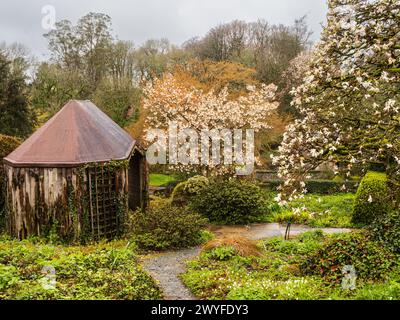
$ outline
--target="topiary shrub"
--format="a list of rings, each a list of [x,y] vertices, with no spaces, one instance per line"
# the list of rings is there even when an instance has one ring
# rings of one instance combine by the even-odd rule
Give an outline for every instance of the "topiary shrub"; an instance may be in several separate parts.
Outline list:
[[[366,280],[379,280],[384,278],[397,264],[395,255],[389,250],[383,247],[381,243],[370,240],[369,234],[365,232],[355,232],[348,234],[344,234],[335,236],[326,241],[318,251],[300,264],[301,271],[305,274],[318,275],[323,277],[326,282],[339,284],[343,278],[343,268],[346,266],[354,266],[358,278]]]
[[[265,194],[257,185],[245,181],[235,180],[233,179],[228,181],[224,180],[218,180],[213,182],[206,188],[199,192],[200,193],[191,199],[190,206],[193,210],[207,217],[212,222],[224,224],[236,224],[247,223],[251,221],[256,217],[268,211]]]
[[[172,201],[172,204],[179,206],[186,206],[190,198],[198,194],[205,188],[209,185],[209,179],[203,176],[195,176],[190,178],[186,181],[179,183],[174,189],[171,197]]]
[[[130,214],[128,227],[135,241],[139,248],[147,250],[162,250],[180,248],[193,246],[202,243],[204,239],[202,230],[207,225],[207,220],[198,214],[190,212],[185,208],[173,206],[168,201],[149,208],[146,212],[138,210]]]
[[[356,194],[352,218],[354,224],[368,225],[373,222],[377,218],[381,218],[389,212],[390,208],[388,196],[389,192],[387,184],[387,177],[385,173],[369,171],[362,180]]]
[[[17,148],[22,142],[17,138],[0,134],[0,231],[4,227],[5,205],[5,178],[3,166],[3,158],[5,157]]]

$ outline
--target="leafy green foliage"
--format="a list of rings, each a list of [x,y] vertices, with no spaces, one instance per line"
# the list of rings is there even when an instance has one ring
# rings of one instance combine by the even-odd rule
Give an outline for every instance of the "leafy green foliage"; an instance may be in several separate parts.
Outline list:
[[[358,277],[362,279],[371,280],[377,280],[384,279],[387,274],[396,266],[396,257],[390,251],[383,247],[381,243],[371,241],[365,232],[354,232],[339,237],[328,240],[320,250],[302,263],[301,268],[305,274],[314,274],[319,275],[325,279],[328,283],[339,283],[343,276],[342,268],[347,265],[351,265],[355,267]]]
[[[90,98],[90,87],[88,81],[79,70],[63,68],[57,65],[44,63],[39,66],[32,84],[31,93],[31,102],[36,112],[40,115],[38,121],[43,124],[46,121],[56,113],[71,99],[77,99],[84,100]]]
[[[356,194],[353,213],[353,222],[357,224],[367,225],[377,218],[381,218],[390,210],[389,199],[388,197],[389,191],[387,184],[387,177],[385,173],[369,171],[362,180]]]
[[[90,300],[126,299],[128,300],[157,299],[161,298],[161,293],[151,277],[146,274],[138,264],[136,256],[132,247],[123,242],[114,242],[110,243],[76,247],[58,246],[49,245],[32,240],[14,241],[2,238],[0,242],[0,299],[37,300],[59,299]],[[44,275],[42,271],[45,266],[55,267],[56,285],[54,289],[47,289],[42,285]]]
[[[394,252],[400,254],[400,212],[389,212],[389,213],[377,219],[370,225],[368,227],[372,234],[373,239],[382,242]]]
[[[0,161],[19,146],[21,142],[18,138],[4,135],[0,134]],[[0,232],[5,223],[4,219],[5,215],[4,209],[5,211],[5,190],[6,186],[5,181],[6,178],[4,174],[3,166],[0,164]]]
[[[126,126],[138,119],[138,112],[142,93],[140,89],[133,86],[131,79],[121,79],[117,81],[110,79],[105,79],[101,81],[93,95],[93,102],[97,105],[118,124],[122,127]]]
[[[149,207],[146,212],[139,210],[132,213],[129,218],[129,228],[137,244],[141,249],[150,250],[162,250],[174,248],[180,248],[193,246],[199,244],[204,240],[204,236],[201,231],[206,226],[207,220],[195,213],[190,212],[186,208],[176,207],[166,201],[160,203],[156,206]]]
[[[205,254],[205,255],[207,258],[216,260],[220,261],[224,261],[228,260],[236,255],[236,251],[234,247],[230,246],[226,246],[228,247],[218,247],[213,249]]]
[[[317,230],[301,234],[296,240],[292,241],[284,241],[283,239],[279,238],[270,239],[263,242],[264,249],[282,253],[290,255],[308,255],[316,252],[322,247],[321,241],[325,239],[326,237],[321,230]]]
[[[0,50],[0,134],[22,137],[26,137],[32,132],[35,122],[35,116],[29,107],[27,91],[28,87],[26,82],[24,73],[20,71],[16,71],[11,68],[12,61],[9,59]]]
[[[210,221],[225,224],[238,224],[248,222],[267,211],[266,194],[256,185],[249,182],[231,179],[233,180],[219,180],[211,182],[209,186],[203,190],[191,200],[190,206],[196,211],[207,217]]]

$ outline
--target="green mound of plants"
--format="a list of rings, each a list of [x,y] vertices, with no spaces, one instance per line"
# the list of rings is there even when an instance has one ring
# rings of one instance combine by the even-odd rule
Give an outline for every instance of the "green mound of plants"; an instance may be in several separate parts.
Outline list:
[[[389,193],[387,177],[385,173],[369,171],[362,180],[356,194],[352,219],[354,224],[368,225],[378,218],[382,217],[388,213],[390,209],[390,202],[388,197]]]
[[[207,177],[201,176],[195,176],[190,178],[186,181],[179,183],[174,189],[171,198],[172,204],[179,206],[183,206],[188,204],[188,203],[192,197],[197,195],[204,189],[209,185],[209,181]]]
[[[267,205],[267,197],[266,192],[261,189],[256,185],[250,182],[233,179],[231,180],[216,180],[211,182],[207,187],[203,189],[194,197],[190,200],[190,207],[195,211],[207,217],[211,222],[223,224],[241,224],[251,222],[260,215],[268,213],[269,209]]]
[[[388,248],[397,254],[400,254],[400,213],[396,211],[388,213],[382,217],[374,221],[368,228],[371,232],[373,239],[380,242],[384,243],[387,248]]]
[[[368,232],[363,231],[360,231],[338,236],[334,236],[327,240],[317,252],[306,259],[300,266],[303,273],[311,275],[320,275],[327,283],[339,283],[343,277],[343,267],[353,265],[359,279],[370,280],[383,280],[396,266],[396,256],[389,250],[384,247],[381,243],[372,241]]]
[[[138,210],[130,214],[128,227],[136,243],[140,249],[147,250],[159,250],[174,249],[195,246],[209,239],[210,235],[202,229],[207,225],[208,220],[196,213],[191,212],[187,208],[174,206],[168,201],[162,201],[144,211]]]

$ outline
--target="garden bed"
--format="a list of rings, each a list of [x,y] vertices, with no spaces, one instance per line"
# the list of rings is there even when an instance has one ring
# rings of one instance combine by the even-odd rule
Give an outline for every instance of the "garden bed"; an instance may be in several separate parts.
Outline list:
[[[69,246],[45,244],[43,241],[27,240],[20,242],[1,237],[0,242],[0,299],[15,300],[48,300],[52,299],[63,300],[136,300],[158,299],[162,297],[161,292],[151,277],[144,272],[138,262],[138,258],[135,253],[134,247],[128,241],[118,241],[100,244],[83,246]],[[53,269],[54,273],[55,286],[51,286],[53,280],[47,276]]]
[[[314,274],[304,270],[310,257],[319,256],[327,242],[335,240],[344,241],[353,245],[351,235],[326,235],[318,231],[306,233],[291,241],[284,241],[281,237],[258,242],[260,256],[251,256],[241,255],[231,247],[221,247],[202,253],[200,257],[188,263],[188,271],[181,276],[184,282],[196,296],[202,299],[243,300],[310,300],[333,299],[400,299],[400,268],[396,266],[395,259],[384,261],[383,265],[379,265],[379,273],[367,271],[375,268],[374,263],[379,264],[384,254],[378,250],[378,245],[367,241],[368,249],[372,247],[376,250],[367,257],[354,257],[353,263],[360,269],[362,278],[356,280],[354,289],[347,289],[341,286],[340,276],[331,281],[329,277],[322,277],[317,269]],[[334,252],[330,255],[339,261],[343,259],[338,252]],[[344,266],[339,263],[334,269],[339,275]],[[352,259],[352,256],[346,256],[345,259]]]

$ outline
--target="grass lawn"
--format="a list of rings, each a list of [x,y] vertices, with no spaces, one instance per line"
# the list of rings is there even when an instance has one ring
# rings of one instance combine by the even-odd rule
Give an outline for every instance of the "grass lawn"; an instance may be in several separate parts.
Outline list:
[[[157,187],[163,186],[175,181],[176,181],[175,177],[173,176],[161,174],[150,174],[150,186]]]
[[[320,231],[313,231],[304,234],[291,241],[284,241],[281,237],[258,242],[261,253],[259,257],[249,256],[242,256],[236,253],[232,247],[221,247],[202,253],[198,259],[188,262],[188,271],[182,275],[182,279],[195,295],[203,299],[252,300],[299,300],[342,299],[400,299],[400,268],[393,270],[387,276],[386,280],[378,281],[371,281],[357,280],[355,290],[346,290],[342,289],[341,283],[327,283],[325,279],[318,275],[305,274],[300,267],[308,257],[316,253],[322,246],[325,240],[335,237],[340,238],[346,235],[327,236]]]
[[[277,206],[272,206],[272,215],[265,219],[272,223],[273,222],[287,223],[291,218],[293,223],[298,224],[306,224],[312,227],[344,227],[342,228],[353,227],[351,220],[355,195],[351,193],[341,193],[343,194],[325,195],[311,194],[307,195],[302,199],[298,199],[291,202],[287,208],[280,208]],[[294,212],[297,207],[298,212]]]
[[[26,240],[21,242],[4,237],[0,237],[0,299],[35,300],[47,299],[102,300],[112,300],[116,299],[133,300],[160,299],[161,294],[153,279],[142,270],[138,263],[134,248],[126,241],[117,241],[84,246],[67,246],[46,244],[38,240]],[[49,266],[55,268],[56,284],[55,288],[49,289],[43,286],[44,277],[43,268]]]

